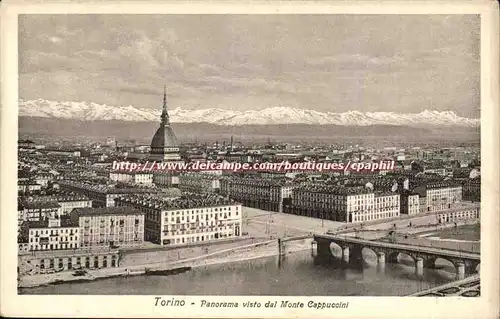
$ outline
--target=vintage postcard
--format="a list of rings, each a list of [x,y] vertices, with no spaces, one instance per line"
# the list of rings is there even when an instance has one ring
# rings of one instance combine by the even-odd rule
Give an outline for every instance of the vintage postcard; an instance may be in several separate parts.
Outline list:
[[[498,209],[499,205],[498,6],[496,2],[306,2],[172,2],[34,3],[22,1],[2,4],[1,210],[1,312],[2,316],[46,317],[379,318],[498,318]]]

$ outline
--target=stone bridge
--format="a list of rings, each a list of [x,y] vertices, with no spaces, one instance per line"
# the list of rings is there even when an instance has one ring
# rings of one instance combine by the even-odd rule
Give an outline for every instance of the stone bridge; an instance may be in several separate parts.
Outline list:
[[[309,235],[294,236],[290,237],[278,238],[278,255],[280,256],[285,254],[285,251],[286,243],[297,241],[305,240],[306,239],[310,239],[313,237],[312,234],[307,234]]]
[[[330,235],[314,235],[314,240],[317,246],[317,253],[318,257],[329,258],[334,257],[332,251],[332,244],[338,245],[342,250],[342,260],[348,263],[351,261],[359,261],[363,260],[362,251],[365,248],[372,250],[377,256],[378,263],[393,262],[398,262],[398,254],[404,254],[410,256],[414,261],[417,272],[422,272],[424,267],[433,268],[435,265],[435,261],[439,258],[450,261],[455,267],[458,277],[462,278],[466,275],[474,274],[478,265],[480,264],[480,256],[479,254],[429,247],[408,245],[366,240],[349,237],[345,237]]]

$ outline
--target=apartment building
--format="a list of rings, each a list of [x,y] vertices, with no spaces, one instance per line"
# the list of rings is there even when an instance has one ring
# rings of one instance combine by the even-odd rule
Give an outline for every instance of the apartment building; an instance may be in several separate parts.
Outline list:
[[[476,178],[472,179],[468,179],[462,183],[462,196],[463,200],[468,201],[479,202],[481,199],[481,179],[479,178]]]
[[[120,171],[113,171],[109,173],[109,177],[112,181],[128,183],[139,184],[152,185],[153,183],[153,173],[143,172]]]
[[[414,191],[418,193],[421,196],[425,196],[426,200],[426,211],[428,212],[439,211],[449,209],[456,205],[462,201],[462,186],[451,182],[438,182],[416,187]]]
[[[145,240],[164,245],[183,245],[237,237],[242,235],[242,210],[240,204],[214,194],[200,194],[188,193],[179,198],[171,199],[148,195],[136,195],[126,196],[116,199],[116,206],[121,207],[128,207],[139,210],[145,214]]]
[[[60,206],[58,212],[59,215],[65,215],[71,212],[75,208],[79,208],[92,207],[92,201],[87,196],[81,195],[57,195],[55,196],[31,196],[22,198],[22,202],[27,203],[38,203],[51,202],[56,203]]]
[[[170,187],[177,186],[179,183],[179,172],[173,171],[164,170],[161,170],[153,172],[153,183],[158,186],[161,187]]]
[[[473,219],[480,219],[480,203],[475,203],[473,204],[465,204],[457,205],[453,208],[442,212],[438,212],[436,215],[439,223],[445,223],[456,222]]]
[[[96,208],[109,207],[114,207],[114,199],[126,194],[145,193],[158,193],[162,191],[161,189],[146,187],[136,187],[120,188],[106,185],[96,184],[89,184],[72,181],[61,181],[59,184],[61,189],[77,193],[86,196],[92,200],[92,207]]]
[[[406,215],[415,215],[420,213],[420,198],[419,194],[413,193],[409,191],[405,190],[400,194],[400,208],[401,212],[399,213]]]
[[[79,228],[78,223],[68,218],[47,218],[49,219],[38,221],[27,221],[22,224],[18,242],[20,244],[25,243],[29,251],[60,250],[71,249],[76,249],[80,247],[79,232]]]
[[[374,195],[374,202],[373,213],[369,212],[364,216],[366,221],[390,218],[398,217],[400,214],[400,194],[392,192],[376,192]]]
[[[363,216],[369,212],[373,212],[374,198],[374,194],[372,190],[364,187],[346,187],[333,185],[315,184],[306,184],[295,188],[292,195],[291,205],[288,207],[286,212],[311,217],[346,222],[355,222],[363,220]]]
[[[19,180],[17,186],[18,192],[23,194],[30,193],[35,193],[40,191],[42,187],[43,186],[39,184],[32,180]]]
[[[284,204],[288,204],[296,184],[289,180],[285,179],[265,179],[250,177],[243,177],[231,176],[229,177],[225,177],[220,180],[220,194],[240,202],[245,206],[271,211],[282,212]]]
[[[375,193],[370,188],[362,187],[349,187],[332,185],[316,184],[302,185],[294,189],[291,203],[286,212],[312,217],[350,223],[368,221],[387,218],[397,217],[400,213],[400,197],[398,193],[384,192],[379,192]]]
[[[200,173],[194,172],[189,172],[180,174],[179,179],[179,183],[178,187],[181,191],[197,193],[218,193],[220,188],[220,176],[209,174]]]
[[[71,218],[75,223],[78,223],[80,231],[80,247],[108,246],[112,247],[142,244],[144,240],[144,213],[138,210],[128,207],[108,207],[104,208],[78,208],[72,211]]]
[[[47,202],[26,202],[18,201],[18,217],[23,221],[39,221],[43,220],[47,218],[55,218],[58,214],[60,210],[61,206],[57,202],[53,201]]]

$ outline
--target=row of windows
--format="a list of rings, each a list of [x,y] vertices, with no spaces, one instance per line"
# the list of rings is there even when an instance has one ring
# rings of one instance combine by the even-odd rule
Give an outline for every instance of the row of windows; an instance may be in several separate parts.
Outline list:
[[[67,236],[65,237],[50,237],[49,236],[48,241],[68,241],[68,237],[70,241],[73,241],[73,236]],[[36,237],[34,238],[30,238],[30,242],[37,242],[41,241],[41,238]],[[74,239],[77,240],[78,240],[78,237],[75,236]],[[44,238],[42,239],[46,240],[48,239]]]
[[[183,216],[183,215],[204,213],[217,212],[232,211],[233,207],[237,211],[239,210],[239,206],[230,206],[229,207],[211,208],[197,209],[182,211],[174,211],[168,210],[163,212],[164,215],[179,215]],[[155,215],[160,211],[157,209],[150,209],[138,204],[133,206],[144,212],[149,216]],[[121,206],[125,206],[127,205],[121,204],[119,205]]]
[[[232,237],[233,237],[233,233],[218,233],[216,234],[205,235],[199,236],[188,236],[172,239],[171,238],[170,243],[175,244],[193,243],[196,242],[205,241],[223,238]],[[164,240],[164,242],[166,241],[168,240]]]
[[[369,215],[353,216],[353,222],[366,221],[376,220],[381,219],[395,217],[399,215],[396,213],[384,213],[386,214]]]
[[[232,227],[214,227],[212,228],[198,228],[194,230],[189,230],[181,231],[183,230],[171,231],[164,231],[163,234],[167,236],[175,236],[182,235],[197,234],[210,232],[219,231],[227,231],[228,229],[232,229]]]
[[[181,223],[182,222],[187,221],[185,222],[202,220],[204,219],[208,221],[209,219],[214,217],[227,218],[232,216],[231,212],[227,212],[229,213],[224,213],[216,214],[204,215],[189,216],[173,217],[170,218],[171,222]],[[165,217],[165,222],[168,223],[168,217]],[[238,212],[235,212],[235,215],[238,216]]]
[[[141,242],[143,241],[143,237],[138,234],[133,235],[135,236],[130,235],[130,236],[115,238],[117,237],[109,238],[105,238],[107,237],[96,239],[98,237],[94,237],[95,240],[91,240],[87,237],[86,236],[82,242],[83,247],[90,247],[95,245],[98,246],[107,246],[111,243],[115,243],[117,242],[121,244],[126,243],[137,242]]]
[[[91,201],[87,201],[81,202],[83,201],[79,201],[75,202],[59,202],[60,205],[64,207],[62,208],[73,207],[82,207],[91,206]]]
[[[29,244],[30,250],[36,250],[34,251],[41,250],[56,250],[73,249],[78,248],[78,243],[62,244],[52,243],[54,244]]]
[[[375,197],[374,193],[365,194],[361,195],[340,195],[328,193],[319,193],[307,191],[299,191],[295,192],[296,196],[309,197],[321,197],[325,196],[333,199],[342,200],[365,200],[370,199]]]
[[[78,233],[78,229],[76,228],[68,228],[70,229],[65,228],[67,229],[62,229],[50,230],[50,235],[66,234],[77,233]],[[34,230],[30,230],[30,235],[32,235],[34,234],[35,236],[40,235],[49,235],[49,230],[40,230],[42,231]]]

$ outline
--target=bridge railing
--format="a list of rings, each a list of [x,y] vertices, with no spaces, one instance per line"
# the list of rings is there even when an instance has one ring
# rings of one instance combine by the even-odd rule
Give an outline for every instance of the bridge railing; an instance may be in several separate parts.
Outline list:
[[[455,254],[462,255],[465,257],[469,256],[472,257],[478,257],[480,253],[480,249],[476,248],[472,245],[470,250],[464,250],[464,243],[456,242],[457,246],[455,247],[443,247],[443,245],[435,244],[430,240],[430,245],[424,245],[418,242],[412,243],[399,242],[397,241],[393,242],[376,240],[368,240],[356,238],[348,236],[334,235],[314,235],[321,237],[329,237],[334,238],[348,242],[364,244],[371,245],[369,244],[375,245],[379,244],[391,246],[395,248],[398,246],[404,246],[418,250],[420,249],[423,250],[427,249],[438,250],[442,252],[449,252]]]

